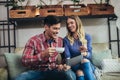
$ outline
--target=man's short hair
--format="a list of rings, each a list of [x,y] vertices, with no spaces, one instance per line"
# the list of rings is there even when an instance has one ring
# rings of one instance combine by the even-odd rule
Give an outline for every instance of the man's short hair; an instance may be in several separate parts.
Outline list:
[[[45,17],[44,21],[44,25],[53,26],[51,25],[57,24],[61,22],[61,19],[58,17],[54,15],[47,15],[49,16]]]

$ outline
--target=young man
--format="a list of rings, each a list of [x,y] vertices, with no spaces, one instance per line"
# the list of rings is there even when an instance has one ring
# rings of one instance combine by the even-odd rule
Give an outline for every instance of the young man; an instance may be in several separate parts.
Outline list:
[[[55,16],[51,15],[48,15],[44,20],[44,32],[34,36],[29,39],[25,46],[22,58],[22,62],[24,66],[25,66],[29,69],[28,71],[21,74],[17,76],[15,80],[47,80],[76,80],[75,76],[72,71],[71,71],[69,66],[60,64],[57,63],[59,54],[56,50],[55,47],[63,47],[63,42],[62,38],[57,36],[59,32],[61,24],[60,22],[61,22],[59,18]],[[68,74],[71,74],[71,76],[68,76]]]

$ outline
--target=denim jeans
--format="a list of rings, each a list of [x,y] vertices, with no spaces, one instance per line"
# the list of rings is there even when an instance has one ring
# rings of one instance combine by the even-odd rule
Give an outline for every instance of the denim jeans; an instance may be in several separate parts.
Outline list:
[[[84,75],[85,76],[77,76],[77,80],[97,80],[95,79],[94,70],[94,66],[89,62],[84,62],[86,63],[81,63],[74,66],[72,66],[72,70],[76,73],[76,71],[80,69],[81,70],[83,71]]]
[[[26,72],[25,72],[19,75],[14,79],[17,80],[76,80],[76,76],[75,75],[71,70],[65,71],[52,70],[42,71],[37,71],[31,70]]]

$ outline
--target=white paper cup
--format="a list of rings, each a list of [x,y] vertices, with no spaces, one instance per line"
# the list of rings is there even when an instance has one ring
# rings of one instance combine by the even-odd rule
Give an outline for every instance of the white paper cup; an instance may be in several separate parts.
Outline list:
[[[57,47],[55,48],[58,53],[63,53],[65,49],[64,47]]]

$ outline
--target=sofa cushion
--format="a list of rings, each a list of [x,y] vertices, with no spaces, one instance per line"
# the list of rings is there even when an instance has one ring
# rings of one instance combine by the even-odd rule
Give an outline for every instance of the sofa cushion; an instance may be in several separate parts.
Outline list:
[[[101,68],[101,64],[104,58],[105,59],[112,59],[111,50],[107,49],[108,50],[98,51],[93,51],[92,57],[92,61],[94,65],[100,68]]]
[[[6,53],[4,53],[5,59],[8,66],[8,73],[11,80],[13,80],[17,75],[26,70],[26,68],[21,65],[23,64],[19,61],[21,61],[22,54]]]
[[[7,72],[6,68],[0,68],[0,80],[8,80],[6,76],[7,76]]]
[[[119,63],[118,59],[104,59],[102,62],[102,68],[103,72],[120,72],[120,61]]]
[[[118,72],[114,73],[116,72],[112,73],[114,72],[110,72],[106,73],[103,73],[102,77],[101,75],[101,80],[120,80],[120,73]]]

